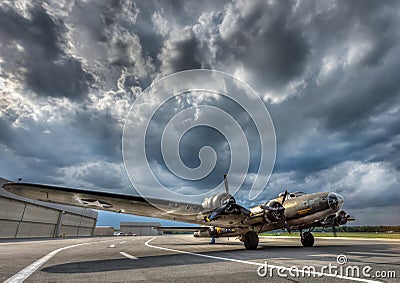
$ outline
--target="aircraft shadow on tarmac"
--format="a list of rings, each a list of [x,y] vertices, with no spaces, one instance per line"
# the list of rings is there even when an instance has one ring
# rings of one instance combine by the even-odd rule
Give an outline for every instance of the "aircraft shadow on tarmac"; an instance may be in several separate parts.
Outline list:
[[[116,271],[159,267],[213,263],[225,261],[223,259],[209,258],[187,254],[173,254],[168,255],[147,256],[134,260],[123,258],[87,261],[80,261],[53,265],[42,268],[41,271],[51,273],[87,273]],[[263,243],[258,249],[253,251],[241,249],[229,249],[229,248],[203,252],[201,254],[206,255],[245,260],[258,260],[270,257],[272,262],[278,253],[283,256],[296,258],[296,250],[300,251],[304,260],[316,260],[324,262],[332,262],[332,259],[327,259],[323,254],[327,253],[338,254],[349,249],[350,246],[346,245],[316,246],[312,248],[305,248],[297,246],[267,246],[267,243]],[[368,252],[367,247],[357,247],[351,246],[352,251]],[[176,243],[167,245],[190,246],[194,243],[186,244],[181,244]],[[351,260],[355,264],[360,263],[365,265],[365,261]],[[215,247],[220,247],[226,245],[226,243],[222,244],[216,244]],[[386,264],[399,265],[393,262],[391,263],[379,263]],[[306,254],[313,254],[312,258]],[[388,248],[382,245],[381,249]],[[268,254],[268,252],[274,252],[274,254]],[[321,257],[317,256],[320,251]],[[235,245],[235,243],[231,243],[228,245]]]

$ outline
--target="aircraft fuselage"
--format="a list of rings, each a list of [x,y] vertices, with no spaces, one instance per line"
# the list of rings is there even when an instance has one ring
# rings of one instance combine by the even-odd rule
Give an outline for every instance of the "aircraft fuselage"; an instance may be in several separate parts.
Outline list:
[[[284,229],[285,225],[293,229],[303,229],[315,226],[320,226],[322,220],[339,212],[342,208],[344,204],[344,197],[338,194],[331,192],[318,192],[316,193],[306,194],[295,196],[296,195],[288,196],[283,205],[286,224],[283,219],[275,221],[268,220],[265,214],[265,209],[263,208],[263,204],[250,209],[251,213],[250,217],[239,215],[229,214],[231,215],[222,215],[216,220],[209,224],[215,227],[236,224],[239,228],[236,230],[237,234],[242,234],[247,230],[253,230],[259,233],[279,229]],[[282,203],[283,199],[283,195],[271,200],[266,204],[270,204],[276,202]],[[226,236],[232,236],[232,233],[226,233]],[[243,229],[239,227],[243,225]],[[222,237],[225,233],[221,233]]]

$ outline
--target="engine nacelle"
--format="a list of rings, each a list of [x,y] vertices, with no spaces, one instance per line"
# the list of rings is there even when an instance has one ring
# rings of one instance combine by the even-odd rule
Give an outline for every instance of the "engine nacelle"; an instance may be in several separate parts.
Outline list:
[[[271,201],[267,203],[262,207],[264,211],[264,218],[265,222],[269,223],[272,222],[277,222],[283,219],[284,219],[284,213],[285,209],[281,203],[277,201]]]
[[[209,198],[205,198],[203,202],[202,203],[202,207],[207,210],[213,210],[221,206],[228,200],[231,198],[231,195],[224,193],[221,192],[214,195]]]
[[[324,226],[325,227],[335,225],[333,226],[345,225],[350,217],[345,211],[342,210],[337,213],[338,214],[333,214],[327,217],[323,220],[321,222],[322,226]]]
[[[346,212],[342,210],[338,213],[337,214],[335,218],[335,222],[339,225],[345,225],[347,222],[349,216],[347,216]]]

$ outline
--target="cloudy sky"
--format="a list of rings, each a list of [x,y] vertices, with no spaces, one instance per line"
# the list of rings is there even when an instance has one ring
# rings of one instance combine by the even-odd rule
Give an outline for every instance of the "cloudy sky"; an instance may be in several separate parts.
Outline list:
[[[0,176],[14,180],[20,177],[27,182],[36,182],[120,193],[134,193],[124,169],[121,150],[122,129],[128,110],[139,94],[155,80],[178,71],[202,68],[219,70],[233,75],[250,85],[258,94],[268,109],[275,126],[277,145],[276,163],[269,184],[256,200],[241,199],[248,206],[267,200],[282,191],[335,191],[345,196],[345,210],[358,219],[357,224],[399,224],[400,205],[400,82],[398,74],[400,67],[400,8],[397,1],[117,1],[50,1],[2,1],[0,7]],[[222,161],[226,155],[222,137],[213,131],[199,129],[182,139],[181,152],[183,161],[189,166],[197,166],[199,149],[205,145],[213,146]],[[172,115],[167,110],[189,107],[205,99],[191,95],[190,99],[178,99],[157,114],[161,122]],[[171,175],[160,157],[152,156],[158,174],[167,180]],[[200,186],[215,185],[216,179],[227,167],[223,160],[208,182],[203,180]],[[120,221],[103,213],[103,225]],[[252,161],[257,155],[257,141],[251,150]],[[235,106],[219,101],[219,105],[235,110]],[[158,148],[150,143],[147,147],[157,153]],[[254,164],[249,168],[249,175],[253,174]]]

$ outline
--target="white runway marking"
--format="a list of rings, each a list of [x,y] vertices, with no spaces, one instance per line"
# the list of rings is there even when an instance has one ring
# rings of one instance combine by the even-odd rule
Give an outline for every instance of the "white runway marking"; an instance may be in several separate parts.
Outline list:
[[[85,243],[78,244],[72,245],[57,249],[47,254],[38,260],[34,262],[20,271],[16,274],[3,282],[4,283],[19,283],[24,281],[44,264],[54,256],[61,251],[75,247],[86,245],[99,243],[111,241],[112,240],[103,240],[105,241],[100,241]]]
[[[347,253],[358,255],[372,256],[384,256],[382,257],[390,256],[394,256],[394,254],[392,253],[381,253],[372,251],[370,252],[363,252],[359,251],[361,252],[349,252]]]
[[[226,261],[241,263],[250,265],[261,266],[265,266],[265,263],[260,263],[242,260],[237,259],[220,257],[196,253],[180,250],[173,249],[152,245],[149,243],[158,237],[156,236],[145,242],[145,245],[149,247],[179,253],[208,258],[216,259]],[[337,278],[355,281],[374,283],[381,282],[377,281],[359,278],[344,276],[327,273],[316,272],[305,270],[304,269],[304,273],[309,274],[320,276],[334,277]],[[289,271],[293,271],[292,268],[281,266],[272,265],[268,263],[268,268],[274,268],[275,270],[279,269]]]
[[[138,258],[125,252],[119,252],[120,254],[130,259],[138,259]]]
[[[338,254],[324,254],[320,253],[322,254],[318,254],[308,255],[311,257],[331,257],[336,259],[337,255]]]

